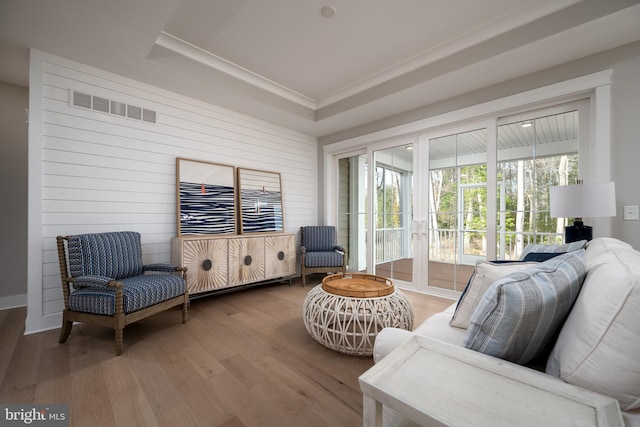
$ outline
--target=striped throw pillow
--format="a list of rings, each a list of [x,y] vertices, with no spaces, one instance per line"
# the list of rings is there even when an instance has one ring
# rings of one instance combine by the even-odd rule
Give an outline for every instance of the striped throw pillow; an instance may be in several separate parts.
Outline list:
[[[464,347],[520,364],[528,363],[544,351],[564,322],[580,290],[586,274],[585,250],[578,250],[564,254],[524,270],[510,274],[494,282],[485,293],[480,303],[472,314],[464,343]]]

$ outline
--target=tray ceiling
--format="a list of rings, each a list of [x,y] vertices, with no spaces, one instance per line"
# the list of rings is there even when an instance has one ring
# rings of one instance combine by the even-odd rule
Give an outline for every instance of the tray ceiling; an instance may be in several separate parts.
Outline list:
[[[615,0],[451,0],[443,1],[405,0],[398,2],[371,0],[302,1],[296,0],[92,0],[4,0],[0,5],[0,80],[27,86],[28,47],[33,47],[317,136],[333,133],[558,64],[640,39],[640,1]],[[324,6],[332,5],[336,14],[326,18],[321,12]]]

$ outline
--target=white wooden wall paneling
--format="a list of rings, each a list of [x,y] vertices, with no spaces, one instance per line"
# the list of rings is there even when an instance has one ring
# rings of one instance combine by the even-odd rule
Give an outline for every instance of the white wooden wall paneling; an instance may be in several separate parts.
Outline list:
[[[34,330],[50,327],[51,317],[62,310],[62,297],[55,241],[56,235],[106,231],[133,230],[143,234],[144,263],[169,261],[171,252],[170,239],[176,235],[175,157],[184,157],[248,168],[280,172],[282,178],[285,231],[296,233],[300,225],[313,224],[316,220],[317,143],[315,138],[205,103],[41,52],[42,59],[41,93],[41,179],[42,183],[41,198],[42,282],[39,286],[42,304],[41,319],[34,319],[30,309],[30,324]],[[155,111],[158,119],[155,124],[72,106],[69,102],[70,89]],[[29,295],[34,291],[30,283]]]

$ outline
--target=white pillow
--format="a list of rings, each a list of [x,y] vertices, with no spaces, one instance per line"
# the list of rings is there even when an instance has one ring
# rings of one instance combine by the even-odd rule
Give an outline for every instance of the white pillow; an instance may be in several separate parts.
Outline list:
[[[640,252],[604,242],[599,242],[595,257],[590,257],[591,247],[587,250],[588,272],[581,291],[563,327],[547,362],[546,373],[559,377],[568,383],[612,397],[619,401],[622,411],[640,407]]]
[[[539,264],[535,262],[517,262],[497,263],[489,261],[480,261],[476,264],[474,272],[461,296],[455,312],[449,323],[450,326],[467,329],[469,325],[469,319],[488,288],[495,281],[514,272],[520,271],[529,267]]]

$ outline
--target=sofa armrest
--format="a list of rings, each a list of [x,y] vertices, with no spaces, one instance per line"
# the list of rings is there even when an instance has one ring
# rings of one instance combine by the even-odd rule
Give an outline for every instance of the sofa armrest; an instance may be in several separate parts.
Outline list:
[[[375,363],[379,362],[390,353],[401,345],[415,335],[414,333],[403,329],[390,327],[386,327],[381,330],[376,337],[373,352],[373,358]]]

